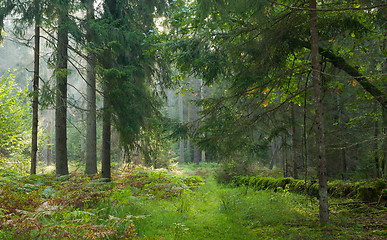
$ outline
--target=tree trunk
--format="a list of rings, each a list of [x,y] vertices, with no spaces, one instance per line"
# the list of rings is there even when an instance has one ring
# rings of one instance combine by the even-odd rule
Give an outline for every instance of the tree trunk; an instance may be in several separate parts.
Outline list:
[[[385,106],[382,110],[382,131],[383,135],[382,154],[383,161],[382,165],[383,169],[383,173],[384,179],[387,179],[387,109]],[[386,74],[387,72],[387,59],[384,59],[382,73]],[[387,96],[387,81],[384,81],[384,92]],[[384,41],[383,50],[386,51],[387,49],[387,40],[385,39]]]
[[[300,178],[299,177],[299,171],[300,167],[302,167],[301,159],[302,157],[300,153],[301,153],[301,146],[300,142],[301,138],[301,134],[300,129],[297,124],[297,117],[296,108],[295,104],[291,103],[291,115],[292,143],[292,149],[293,169],[293,177],[296,179]]]
[[[180,123],[183,124],[183,97],[181,92],[180,90],[178,97],[179,116]],[[180,139],[180,144],[179,148],[180,152],[180,157],[179,161],[180,163],[184,163],[184,141],[181,137]]]
[[[188,150],[186,150],[188,154],[188,160],[186,161],[191,162],[193,161],[191,147],[191,140],[189,136],[187,138],[186,149]],[[190,122],[191,120],[191,113],[192,107],[189,101],[187,104],[187,122]]]
[[[80,135],[80,162],[83,163],[85,162],[85,121],[84,112],[81,112],[81,118]],[[82,105],[84,105],[83,103]]]
[[[316,0],[310,0],[310,20],[311,42],[311,55],[312,59],[313,79],[313,86],[316,104],[316,114],[317,136],[317,141],[319,160],[318,178],[319,180],[319,216],[321,224],[327,224],[329,221],[329,213],[327,180],[326,161],[324,131],[323,110],[322,106],[321,85],[319,59],[318,36],[318,31],[316,25],[317,21]]]
[[[49,115],[50,113],[50,119],[48,121],[48,129],[49,135],[47,147],[47,163],[46,161],[47,166],[51,166],[52,164],[52,155],[53,149],[52,151],[53,135],[53,131],[52,126],[53,118],[51,110],[50,109]]]
[[[281,137],[282,141],[282,146],[281,144],[282,152],[282,165],[283,173],[283,177],[287,177],[288,176],[287,165],[287,145],[286,147],[287,143],[287,139],[286,135],[283,134]]]
[[[382,116],[383,114],[383,143],[382,150],[383,162],[382,166],[383,166],[384,179],[387,179],[387,110],[383,109]]]
[[[196,78],[192,78],[194,83],[195,91],[194,90],[195,95],[194,97],[195,103],[193,106],[193,115],[194,113],[193,119],[195,123],[195,129],[197,129],[198,125],[198,114],[199,108],[198,110],[197,101],[201,98],[199,97],[200,93],[199,88],[200,90],[200,84],[198,79]],[[200,160],[200,151],[197,145],[195,143],[194,145],[194,154],[193,159],[194,157],[194,163],[199,164]]]
[[[340,151],[341,161],[341,165],[342,169],[341,174],[343,181],[346,177],[347,170],[346,143],[346,138],[344,134],[345,126],[346,128],[345,122],[343,118],[344,114],[344,109],[343,104],[340,97],[338,95],[336,96],[337,102],[338,121],[338,125],[340,130],[341,144],[340,143],[341,148]]]
[[[108,98],[107,94],[109,93],[108,85],[105,81],[104,92],[104,101],[103,122],[102,143],[102,151],[101,155],[102,167],[102,178],[106,179],[106,181],[110,182],[111,178],[111,119],[110,106],[108,102]]]
[[[85,173],[89,175],[96,174],[97,172],[97,161],[96,144],[97,140],[96,127],[96,73],[95,75],[96,60],[95,55],[89,50],[87,58],[87,130],[86,137],[87,141],[86,146],[86,164]],[[89,21],[94,19],[94,0],[88,0],[87,19],[88,19],[87,34],[88,42],[92,43],[94,34],[90,27]]]
[[[270,143],[271,154],[271,158],[272,158],[270,162],[269,169],[271,170],[273,169],[275,164],[276,164],[277,155],[276,153],[277,149],[275,141],[275,139],[273,139]]]
[[[201,153],[201,160],[202,162],[206,162],[206,154],[204,150],[202,150]],[[204,86],[201,87],[200,95],[200,99],[203,100],[204,96]],[[201,85],[203,85],[203,79],[201,82]],[[203,107],[201,107],[200,109],[202,112],[203,108]],[[205,135],[205,134],[206,133],[202,134]]]
[[[56,101],[55,117],[56,125],[55,123],[56,134],[55,132],[56,137],[55,141],[56,151],[56,174],[59,176],[66,175],[70,172],[68,170],[67,147],[67,135],[66,131],[67,123],[66,124],[67,116],[67,68],[68,52],[67,53],[68,44],[67,15],[67,12],[60,12],[58,19],[58,30],[57,53],[57,57],[56,78],[57,82]],[[63,6],[64,10],[68,7]]]
[[[374,137],[373,146],[373,150],[375,169],[375,178],[380,178],[380,174],[379,159],[379,154],[378,152],[379,148],[378,144],[379,126],[379,121],[375,121],[374,124]],[[378,108],[377,106],[379,105],[375,105],[375,111],[376,113]]]
[[[38,140],[38,109],[39,105],[38,101],[39,85],[39,71],[40,63],[39,59],[40,49],[40,26],[39,28],[40,21],[39,4],[39,0],[34,0],[35,12],[35,26],[34,61],[34,70],[33,85],[33,89],[34,95],[33,93],[32,114],[33,112],[32,121],[32,132],[31,155],[31,165],[30,174],[36,174],[37,162]]]

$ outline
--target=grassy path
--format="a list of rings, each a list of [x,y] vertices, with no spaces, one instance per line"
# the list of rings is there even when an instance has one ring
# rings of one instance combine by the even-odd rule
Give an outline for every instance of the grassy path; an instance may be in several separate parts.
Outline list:
[[[218,184],[211,176],[203,186],[193,191],[184,192],[180,197],[169,200],[151,199],[153,200],[137,199],[126,205],[126,211],[118,216],[123,217],[128,214],[143,216],[134,220],[134,224],[140,237],[155,237],[153,239],[167,239],[186,240],[190,239],[195,240],[201,239],[222,240],[277,239],[386,239],[387,235],[385,220],[380,220],[387,216],[384,208],[372,208],[362,205],[363,210],[359,211],[355,209],[335,206],[331,201],[331,220],[332,224],[325,228],[318,227],[318,207],[316,199],[308,199],[304,196],[288,192],[256,191],[243,187],[231,188]],[[379,226],[373,228],[367,225],[374,220],[379,222]]]
[[[238,189],[227,188],[218,184],[212,179],[208,179],[205,185],[194,191],[184,193],[179,197],[172,200],[155,200],[133,199],[124,204],[122,208],[113,213],[117,217],[123,218],[130,214],[138,217],[133,221],[139,236],[156,237],[161,236],[165,239],[217,239],[221,240],[252,239],[283,239],[283,235],[280,231],[288,228],[287,224],[294,223],[305,217],[297,209],[298,201],[302,199],[298,196],[287,193],[277,193],[260,191],[258,192],[242,188]],[[293,235],[296,240],[299,236],[297,229]],[[292,235],[288,235],[288,239],[292,239]]]

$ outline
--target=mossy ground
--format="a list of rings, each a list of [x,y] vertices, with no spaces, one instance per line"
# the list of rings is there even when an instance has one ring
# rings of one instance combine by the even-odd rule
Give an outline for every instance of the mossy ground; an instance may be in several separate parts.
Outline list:
[[[92,180],[80,174],[74,174],[66,178],[58,179],[51,175],[23,176],[2,174],[0,181],[0,239],[223,239],[387,239],[387,222],[386,205],[367,204],[354,201],[337,199],[331,201],[330,210],[331,224],[320,228],[318,221],[318,203],[317,199],[286,191],[258,191],[244,186],[234,187],[217,184],[213,177],[214,165],[204,164],[199,166],[189,165],[175,169],[174,174],[165,170],[157,171],[135,168],[117,172],[112,183],[107,184],[97,180]],[[200,175],[206,182],[202,183],[198,177],[186,177]]]

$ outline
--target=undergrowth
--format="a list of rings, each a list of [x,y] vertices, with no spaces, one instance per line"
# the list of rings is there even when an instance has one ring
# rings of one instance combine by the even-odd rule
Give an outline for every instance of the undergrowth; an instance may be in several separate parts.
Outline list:
[[[318,224],[318,202],[315,198],[292,193],[285,189],[276,191],[258,190],[242,186],[238,187],[219,185],[212,176],[216,166],[203,164],[199,166],[190,165],[173,172],[140,168],[131,168],[114,175],[113,182],[108,183],[75,173],[65,177],[57,178],[52,175],[23,176],[16,174],[0,173],[0,239],[175,239],[288,239],[385,239],[386,209],[383,205],[369,205],[362,203],[344,201],[337,199],[331,202],[331,225],[322,229]]]

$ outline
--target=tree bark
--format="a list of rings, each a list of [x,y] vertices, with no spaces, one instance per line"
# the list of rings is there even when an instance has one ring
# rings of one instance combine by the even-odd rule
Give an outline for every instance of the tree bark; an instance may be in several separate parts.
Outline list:
[[[383,175],[384,179],[387,179],[387,110],[383,109],[382,115],[383,117],[383,144],[382,148],[383,164],[382,162],[383,170]]]
[[[203,81],[204,80],[201,80],[201,84],[199,85],[203,85],[201,88],[200,93],[200,99],[203,100],[204,96],[204,88]],[[201,153],[201,160],[202,162],[206,162],[206,154],[204,150],[202,150]],[[203,107],[200,107],[201,112],[203,109]],[[205,135],[205,134],[206,133],[202,134]]]
[[[382,131],[383,137],[382,152],[383,164],[382,162],[383,170],[383,175],[384,179],[387,179],[387,109],[385,106],[382,110]],[[387,59],[384,59],[382,73],[386,74],[387,72]],[[387,96],[387,81],[384,81],[384,92]],[[387,49],[387,41],[385,38],[383,46],[383,50],[386,51]]]
[[[375,176],[376,178],[380,178],[379,160],[378,147],[378,143],[379,127],[379,123],[380,122],[376,121],[374,123],[374,133],[373,150],[374,157],[375,171]],[[377,107],[376,106],[376,110],[375,113],[377,111]]]
[[[319,180],[319,218],[321,224],[325,224],[329,223],[329,213],[327,180],[326,157],[324,131],[323,110],[322,106],[321,85],[321,79],[320,72],[318,38],[317,21],[316,0],[310,0],[310,20],[311,42],[311,55],[312,59],[313,79],[313,86],[316,104],[316,114],[317,136],[317,141],[319,160],[318,178]]]
[[[86,146],[86,164],[85,173],[89,175],[96,174],[97,172],[97,164],[96,141],[97,137],[96,130],[96,73],[95,75],[96,60],[95,56],[90,49],[87,58],[87,130],[86,137],[87,141]],[[87,19],[87,36],[89,45],[93,40],[94,34],[90,27],[89,21],[94,20],[94,0],[88,0]]]
[[[40,55],[39,57],[40,51],[40,28],[39,24],[40,24],[39,0],[34,0],[35,12],[35,32],[34,55],[34,72],[33,85],[33,89],[34,95],[33,93],[32,112],[33,113],[32,120],[32,132],[31,155],[31,166],[30,173],[31,175],[36,174],[37,162],[38,140],[38,109],[39,105],[38,101],[39,85],[39,81]]]
[[[192,78],[193,80],[195,90],[194,93],[195,93],[194,96],[195,103],[193,106],[193,115],[194,113],[193,119],[195,123],[195,129],[197,129],[198,125],[198,114],[199,108],[198,110],[197,101],[201,98],[199,97],[200,93],[200,90],[199,92],[200,86],[199,79],[195,78]],[[198,144],[194,144],[194,157],[193,155],[194,163],[196,163],[198,165],[200,161],[201,156],[200,155],[200,151],[197,145]]]
[[[67,24],[67,12],[60,12],[58,19],[58,30],[57,53],[57,57],[56,78],[57,82],[56,101],[55,117],[56,125],[55,123],[56,135],[55,141],[56,151],[56,174],[59,176],[68,175],[69,171],[68,170],[67,147],[67,135],[66,131],[67,125],[66,121],[67,119],[67,68],[68,54],[67,50],[68,46],[68,32],[66,24]],[[63,9],[67,9],[67,7],[63,5]]]
[[[179,116],[180,123],[183,124],[183,97],[181,92],[180,90],[178,97]],[[179,162],[182,163],[184,163],[184,141],[181,137],[180,140],[180,144],[179,148],[180,154]]]
[[[50,117],[48,121],[48,127],[49,136],[47,146],[47,163],[46,161],[47,166],[51,166],[52,164],[53,159],[52,155],[53,149],[52,151],[53,135],[53,131],[52,127],[53,119],[53,115],[50,109],[50,114],[49,112]]]
[[[85,121],[84,112],[81,112],[81,118],[80,135],[80,162],[83,163],[85,162]],[[84,105],[83,103],[82,105]]]
[[[294,103],[291,103],[291,115],[292,143],[292,149],[293,169],[293,177],[296,179],[300,178],[299,177],[299,170],[302,166],[301,159],[302,159],[301,150],[301,144],[300,142],[301,138],[301,134],[300,130],[301,130],[297,124],[297,111],[296,107]]]
[[[109,84],[105,83],[104,90],[104,101],[103,122],[102,143],[102,151],[101,155],[102,167],[102,178],[106,179],[107,183],[111,181],[111,118],[110,107],[108,98],[107,94],[110,92],[107,85]]]

